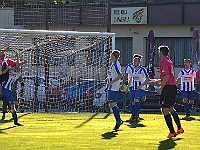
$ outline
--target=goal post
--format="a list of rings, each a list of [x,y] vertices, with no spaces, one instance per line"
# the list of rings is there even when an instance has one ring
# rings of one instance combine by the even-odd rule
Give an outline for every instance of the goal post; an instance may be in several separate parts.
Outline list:
[[[21,68],[22,75],[25,83],[25,97],[26,101],[24,105],[24,111],[79,111],[96,111],[93,101],[97,99],[96,94],[102,94],[100,93],[96,93],[104,88],[103,81],[106,77],[109,64],[109,58],[112,49],[115,49],[115,33],[99,32],[89,32],[67,31],[28,30],[11,29],[0,29],[0,49],[8,47],[6,46],[11,46],[10,50],[5,53],[7,58],[15,59],[15,52],[18,52],[21,60],[27,60],[27,64],[24,64]],[[107,107],[103,103],[101,107],[103,111]]]

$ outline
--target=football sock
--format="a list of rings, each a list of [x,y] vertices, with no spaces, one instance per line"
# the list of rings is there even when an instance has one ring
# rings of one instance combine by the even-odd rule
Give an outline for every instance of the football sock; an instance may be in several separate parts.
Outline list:
[[[18,123],[18,120],[16,112],[12,113],[13,121],[14,119],[14,124]]]
[[[121,121],[121,120],[118,107],[116,104],[112,109],[113,111],[113,113],[115,117],[117,123],[120,123]]]
[[[164,115],[165,120],[168,127],[170,131],[170,133],[174,133],[175,131],[172,123],[172,119],[170,114],[166,115]]]
[[[144,104],[144,102],[142,100],[140,103],[140,108],[141,110]]]
[[[177,126],[178,130],[182,128],[181,127],[180,120],[176,111],[172,112],[171,115],[172,115],[175,122]]]
[[[140,102],[135,102],[135,117],[138,118],[139,116],[140,106]]]
[[[135,117],[135,105],[131,105],[131,109],[132,117]]]
[[[188,103],[184,103],[184,108],[186,115],[189,115]]]
[[[191,108],[192,106],[189,102],[188,105],[188,113]]]

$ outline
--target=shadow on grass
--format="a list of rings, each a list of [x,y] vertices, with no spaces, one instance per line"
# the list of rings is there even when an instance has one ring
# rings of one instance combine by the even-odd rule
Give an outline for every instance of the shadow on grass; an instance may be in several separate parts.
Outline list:
[[[0,120],[0,124],[12,122],[13,120],[13,118],[12,118],[8,120]],[[25,113],[21,115],[18,115],[18,119],[29,114],[31,113]]]
[[[108,140],[113,138],[116,137],[117,133],[118,135],[117,131],[113,131],[111,132],[107,132],[103,134],[102,135],[103,138],[101,139],[107,139]]]
[[[130,120],[129,120],[124,121],[130,124],[126,125],[131,128],[144,127],[145,127],[145,125],[138,123],[141,121],[134,122]]]
[[[1,134],[5,133],[3,132],[2,131],[10,129],[17,127],[18,126],[13,126],[9,127],[0,129],[0,134]]]
[[[76,128],[80,128],[81,127],[90,121],[96,116],[99,114],[97,113],[94,114],[89,118],[80,124],[81,125],[76,126]]]
[[[183,138],[172,138],[174,139],[169,139],[162,141],[159,142],[160,144],[158,148],[158,150],[167,150],[175,148],[176,145],[178,145],[174,142],[180,140]]]
[[[92,120],[93,118],[99,114],[100,113],[95,113],[95,114],[91,116],[91,117],[80,124],[81,125],[76,126],[76,128],[80,128],[81,127],[85,124]],[[97,119],[107,119],[108,117],[111,113],[107,113],[103,118],[94,118]],[[74,119],[69,119],[72,120]]]
[[[190,117],[186,118],[181,118],[181,120],[189,121],[196,120],[194,117]]]

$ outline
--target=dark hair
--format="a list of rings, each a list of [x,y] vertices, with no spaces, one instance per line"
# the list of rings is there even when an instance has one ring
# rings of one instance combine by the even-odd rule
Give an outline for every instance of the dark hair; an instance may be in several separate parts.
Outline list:
[[[120,55],[120,51],[118,50],[113,50],[112,53],[113,56],[114,54],[116,60],[117,59],[118,59]]]
[[[169,50],[168,46],[162,45],[158,47],[158,49],[161,53],[162,52],[163,55],[166,56],[168,55],[169,51]]]
[[[139,59],[140,62],[143,56],[139,54],[134,54],[133,57],[134,60],[135,58]]]
[[[184,58],[183,60],[184,62],[187,61],[191,62],[191,60],[187,58]]]

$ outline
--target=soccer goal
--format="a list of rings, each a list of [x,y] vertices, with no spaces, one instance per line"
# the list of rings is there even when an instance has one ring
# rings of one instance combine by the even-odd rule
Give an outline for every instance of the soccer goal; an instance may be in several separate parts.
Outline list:
[[[19,94],[19,100],[24,99],[20,102],[21,108],[19,111],[36,112],[66,112],[70,111],[83,112],[104,112],[109,111],[106,103],[107,95],[104,90],[105,86],[104,80],[107,75],[111,50],[115,48],[115,33],[91,32],[61,31],[31,30],[5,29],[0,29],[0,47],[5,48],[11,46],[10,50],[5,53],[7,58],[15,59],[15,52],[18,52],[20,57],[21,61],[27,60],[27,63],[20,68],[25,85],[24,95],[23,99]],[[19,85],[18,92],[20,91],[20,83]]]

